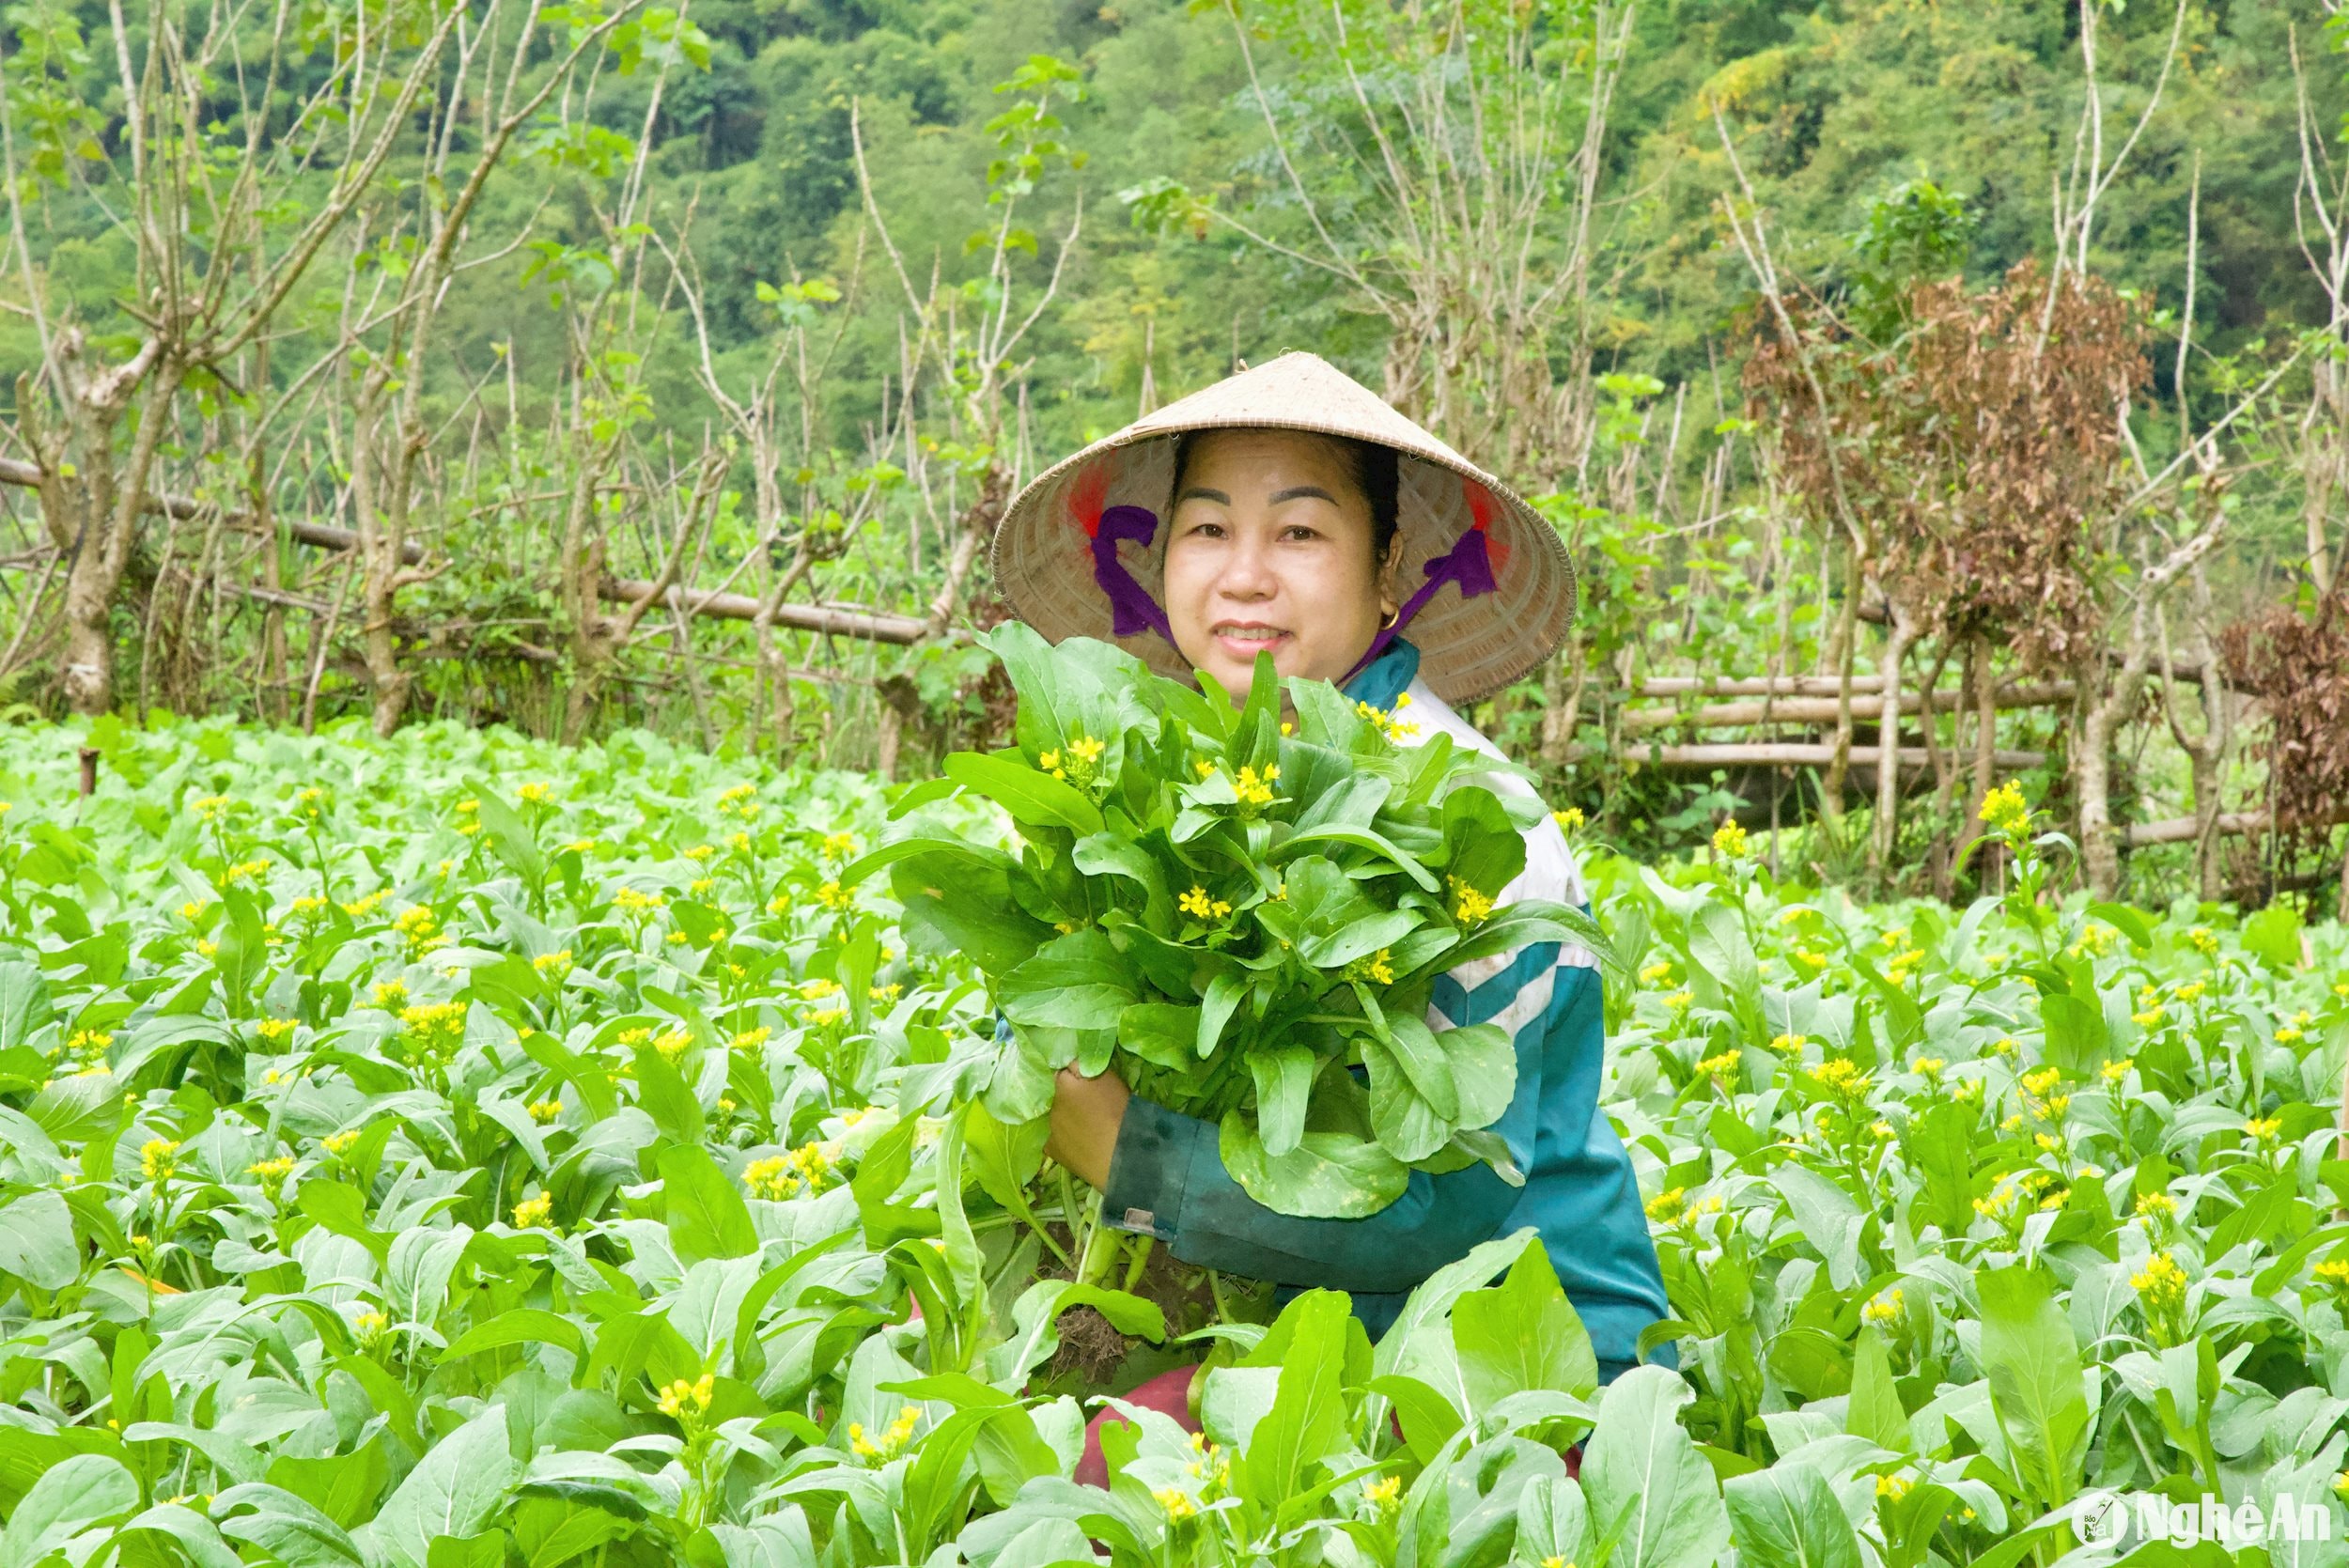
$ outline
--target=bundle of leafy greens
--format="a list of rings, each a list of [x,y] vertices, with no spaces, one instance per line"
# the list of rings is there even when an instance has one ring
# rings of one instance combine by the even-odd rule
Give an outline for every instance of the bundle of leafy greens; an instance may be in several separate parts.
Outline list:
[[[1019,855],[943,834],[910,836],[880,846],[842,875],[848,884],[887,866],[910,943],[971,957],[987,977],[1004,1027],[982,1085],[987,1110],[1039,1147],[1055,1069],[1116,1070],[1139,1096],[1218,1125],[1222,1161],[1256,1201],[1297,1217],[1363,1218],[1400,1197],[1414,1168],[1439,1173],[1484,1161],[1511,1182],[1522,1182],[1494,1125],[1512,1100],[1517,1074],[1513,1043],[1497,1025],[1433,1029],[1426,1018],[1434,978],[1459,964],[1543,941],[1601,942],[1582,912],[1556,903],[1496,903],[1525,864],[1523,831],[1543,808],[1476,783],[1513,768],[1439,732],[1417,742],[1407,721],[1347,699],[1326,682],[1287,681],[1294,723],[1282,722],[1281,683],[1262,657],[1244,705],[1202,674],[1200,689],[1159,676],[1114,645],[1080,638],[1053,647],[1015,623],[989,638],[1019,694],[1014,749],[950,755],[941,779],[907,795],[897,811],[962,788],[994,800],[1019,827]]]

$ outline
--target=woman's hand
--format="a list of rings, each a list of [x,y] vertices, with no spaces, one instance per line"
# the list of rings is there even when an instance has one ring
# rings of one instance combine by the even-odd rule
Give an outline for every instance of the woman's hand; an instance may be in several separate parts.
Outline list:
[[[1112,1157],[1131,1093],[1117,1074],[1106,1071],[1094,1079],[1081,1075],[1072,1066],[1058,1071],[1046,1153],[1097,1190],[1106,1188]]]

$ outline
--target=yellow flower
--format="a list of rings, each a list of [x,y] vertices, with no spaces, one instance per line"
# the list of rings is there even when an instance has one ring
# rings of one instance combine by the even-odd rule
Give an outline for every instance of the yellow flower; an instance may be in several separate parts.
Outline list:
[[[1794,960],[1814,970],[1822,970],[1827,967],[1829,959],[1824,955],[1805,949],[1798,950],[1792,955]]]
[[[2204,981],[2195,981],[2177,986],[2173,992],[2173,999],[2181,1002],[2189,1002],[2200,999],[2204,993],[2207,987]]]
[[[552,800],[552,791],[550,785],[541,782],[529,782],[521,784],[517,791],[518,797],[521,801],[531,804],[546,804]]]
[[[753,1196],[778,1202],[823,1190],[836,1180],[839,1144],[812,1142],[780,1155],[752,1162],[743,1172],[743,1184]]]
[[[2130,1282],[2151,1312],[2170,1312],[2183,1305],[2187,1286],[2187,1277],[2170,1252],[2166,1250],[2152,1256],[2143,1270],[2132,1274]]]
[[[1986,793],[1977,815],[1995,831],[2013,837],[2028,831],[2030,812],[2017,783],[2010,781]]]
[[[1178,908],[1184,912],[1201,920],[1220,920],[1231,914],[1233,906],[1228,902],[1211,898],[1203,885],[1195,885],[1178,898]]]
[[[819,884],[815,893],[816,901],[824,908],[847,912],[854,908],[855,893],[853,889],[844,889],[837,880],[828,879]]]
[[[176,1170],[176,1156],[181,1145],[178,1141],[157,1138],[146,1141],[141,1146],[141,1166],[144,1180],[154,1181],[168,1177]]]
[[[530,1102],[527,1109],[533,1122],[539,1126],[551,1125],[558,1119],[563,1108],[559,1098]]]
[[[1723,822],[1712,835],[1712,845],[1716,855],[1733,861],[1744,860],[1749,852],[1749,835],[1741,825],[1732,819]]]
[[[1870,1079],[1846,1058],[1830,1058],[1806,1070],[1808,1076],[1822,1087],[1832,1093],[1856,1100],[1865,1094],[1870,1086]]]
[[[1657,1223],[1670,1223],[1680,1217],[1686,1206],[1686,1188],[1673,1188],[1661,1192],[1647,1202],[1644,1206],[1647,1216]]]
[[[708,1411],[714,1396],[714,1375],[706,1373],[696,1381],[675,1380],[661,1390],[657,1404],[661,1414],[678,1420],[696,1420]]]
[[[2299,1043],[2305,1038],[2302,1029],[2290,1025],[2286,1025],[2276,1030],[2274,1037],[2277,1043],[2289,1046]]]
[[[1940,1058],[1919,1056],[1911,1060],[1912,1070],[1929,1080],[1936,1080],[1946,1066],[1946,1061]]]
[[[2339,1289],[2349,1289],[2349,1262],[2338,1258],[2317,1265],[2313,1271],[2314,1277],[2319,1281]]]
[[[1673,966],[1669,960],[1660,960],[1642,967],[1639,972],[1639,980],[1645,985],[1662,984],[1672,976]]]
[[[651,1043],[656,1052],[665,1061],[674,1065],[681,1061],[692,1043],[690,1031],[681,1028],[664,1032],[655,1037]]]
[[[1893,1287],[1864,1305],[1861,1313],[1863,1323],[1880,1326],[1890,1326],[1901,1320],[1905,1312],[1904,1294],[1901,1288]]]
[[[1190,1494],[1180,1485],[1170,1485],[1152,1491],[1151,1496],[1166,1514],[1170,1522],[1179,1522],[1196,1515],[1197,1508]]]
[[[218,943],[209,939],[199,939],[194,946],[199,955],[208,959],[216,956],[218,952]]]
[[[1875,1489],[1879,1498],[1895,1502],[1905,1497],[1913,1489],[1914,1482],[1907,1478],[1896,1475],[1879,1475],[1875,1481]]]
[[[368,1310],[358,1312],[353,1325],[362,1339],[373,1339],[382,1334],[389,1327],[389,1320],[386,1314],[379,1311]]]
[[[1366,721],[1391,743],[1399,744],[1418,733],[1419,726],[1415,723],[1404,722],[1397,716],[1403,707],[1409,706],[1410,695],[1407,692],[1398,697],[1393,713],[1382,710],[1366,702],[1357,702],[1356,708],[1357,715]]]
[[[859,1457],[879,1463],[895,1456],[911,1439],[918,1425],[921,1412],[919,1406],[909,1405],[903,1406],[898,1417],[878,1439],[869,1436],[862,1423],[851,1422],[848,1429],[852,1452]]]
[[[326,1136],[322,1141],[322,1145],[329,1154],[339,1157],[348,1153],[355,1144],[361,1135],[360,1129],[350,1129]]]
[[[2281,1122],[2279,1117],[2265,1117],[2248,1120],[2244,1130],[2257,1141],[2263,1144],[2273,1143],[2280,1132]]]
[[[2217,956],[2219,943],[2208,927],[2198,925],[2189,929],[2187,936],[2188,943],[2199,953],[2207,957]]]
[[[1490,916],[1494,908],[1491,898],[1456,877],[1447,877],[1447,883],[1455,899],[1455,919],[1463,924],[1471,925],[1479,924]]]
[[[1774,1036],[1769,1043],[1769,1048],[1781,1054],[1798,1054],[1806,1042],[1807,1036],[1789,1032]]]
[[[2020,1080],[2023,1090],[2035,1096],[2044,1096],[2061,1080],[2060,1070],[2054,1067],[2046,1067],[2022,1076]]]
[[[1988,1196],[1972,1200],[1972,1206],[1979,1217],[2000,1221],[2013,1212],[2019,1194],[2013,1182],[2001,1180]]]
[[[771,1034],[771,1030],[765,1025],[736,1032],[729,1041],[729,1049],[746,1051],[754,1051],[764,1046]]]
[[[2117,1084],[2123,1082],[2133,1066],[2133,1058],[2106,1062],[2100,1069],[2100,1075],[2107,1083]]]
[[[716,855],[715,847],[708,843],[702,843],[686,848],[682,853],[685,858],[697,862],[707,862]]]
[[[573,954],[569,948],[541,955],[532,959],[532,967],[537,973],[558,981],[568,976],[573,966]]]
[[[1276,799],[1270,784],[1278,777],[1278,767],[1268,768],[1260,775],[1255,768],[1243,766],[1240,769],[1234,785],[1236,796],[1243,805],[1259,806],[1270,804]]]
[[[1578,806],[1552,812],[1552,819],[1563,832],[1570,834],[1579,831],[1585,824],[1584,813]]]
[[[780,917],[787,912],[791,906],[791,899],[787,893],[779,893],[769,900],[765,908],[768,914],[773,917]]]
[[[1079,763],[1089,766],[1098,761],[1106,750],[1106,743],[1099,739],[1080,735],[1068,742],[1068,751]]]
[[[247,1173],[258,1177],[265,1188],[273,1188],[292,1173],[295,1164],[293,1157],[281,1156],[255,1162],[247,1168]]]
[[[546,1226],[551,1218],[552,1208],[552,1196],[543,1193],[524,1199],[513,1206],[512,1224],[516,1229],[527,1229]]]
[[[1351,961],[1342,972],[1342,978],[1348,981],[1367,980],[1381,985],[1392,985],[1396,978],[1391,963],[1391,950],[1382,948],[1374,955]]]
[[[1401,1477],[1391,1475],[1377,1481],[1366,1483],[1363,1488],[1364,1500],[1374,1509],[1382,1514],[1391,1511],[1399,1505],[1401,1487]]]
[[[1693,1000],[1692,991],[1682,989],[1668,994],[1661,1000],[1666,1006],[1675,1012],[1684,1010],[1691,1004]]]
[[[2135,1215],[2159,1219],[2174,1218],[2178,1210],[2177,1201],[2172,1195],[2162,1191],[2148,1191],[2138,1195],[2134,1207]]]

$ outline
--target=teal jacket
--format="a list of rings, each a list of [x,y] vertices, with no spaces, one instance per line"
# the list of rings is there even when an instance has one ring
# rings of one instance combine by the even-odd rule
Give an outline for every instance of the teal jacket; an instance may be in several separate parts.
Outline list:
[[[1517,1063],[1517,1094],[1496,1127],[1527,1180],[1512,1188],[1483,1164],[1439,1175],[1414,1172],[1401,1199],[1361,1220],[1286,1217],[1251,1200],[1221,1162],[1216,1126],[1137,1098],[1129,1103],[1113,1154],[1102,1210],[1114,1225],[1159,1237],[1182,1261],[1296,1289],[1321,1286],[1346,1290],[1374,1340],[1392,1322],[1410,1288],[1480,1243],[1530,1226],[1538,1234],[1609,1377],[1635,1363],[1640,1334],[1667,1314],[1667,1300],[1634,1173],[1623,1143],[1597,1104],[1604,1047],[1601,975],[1588,951],[1543,943],[1439,977],[1432,1001],[1448,1027],[1501,1020],[1514,1031]],[[1488,751],[1493,749],[1417,679],[1418,651],[1400,640],[1346,687],[1348,695],[1388,710],[1408,690],[1408,719]],[[1555,824],[1529,831],[1528,872],[1503,897],[1587,901]]]

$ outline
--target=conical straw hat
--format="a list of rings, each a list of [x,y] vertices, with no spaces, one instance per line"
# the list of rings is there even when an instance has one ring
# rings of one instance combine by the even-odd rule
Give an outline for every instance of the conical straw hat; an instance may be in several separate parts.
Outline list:
[[[1128,612],[1127,634],[1116,635],[1114,607],[1097,567],[1123,570],[1153,602],[1159,598],[1167,530],[1160,524],[1171,504],[1174,435],[1221,427],[1246,427],[1299,430],[1381,442],[1399,451],[1397,591],[1408,599],[1430,581],[1429,565],[1451,558],[1470,530],[1483,528],[1493,589],[1465,598],[1456,580],[1439,588],[1402,632],[1422,651],[1421,675],[1438,694],[1454,704],[1484,697],[1540,667],[1564,643],[1576,605],[1575,570],[1557,531],[1517,494],[1320,357],[1292,351],[1171,403],[1047,470],[1014,497],[996,534],[992,560],[995,579],[1017,614],[1051,642],[1081,635],[1117,643],[1169,675],[1189,677],[1189,664],[1156,629],[1133,629],[1138,614]],[[1121,508],[1141,508],[1148,518],[1121,513],[1115,537],[1096,551],[1103,517]]]

